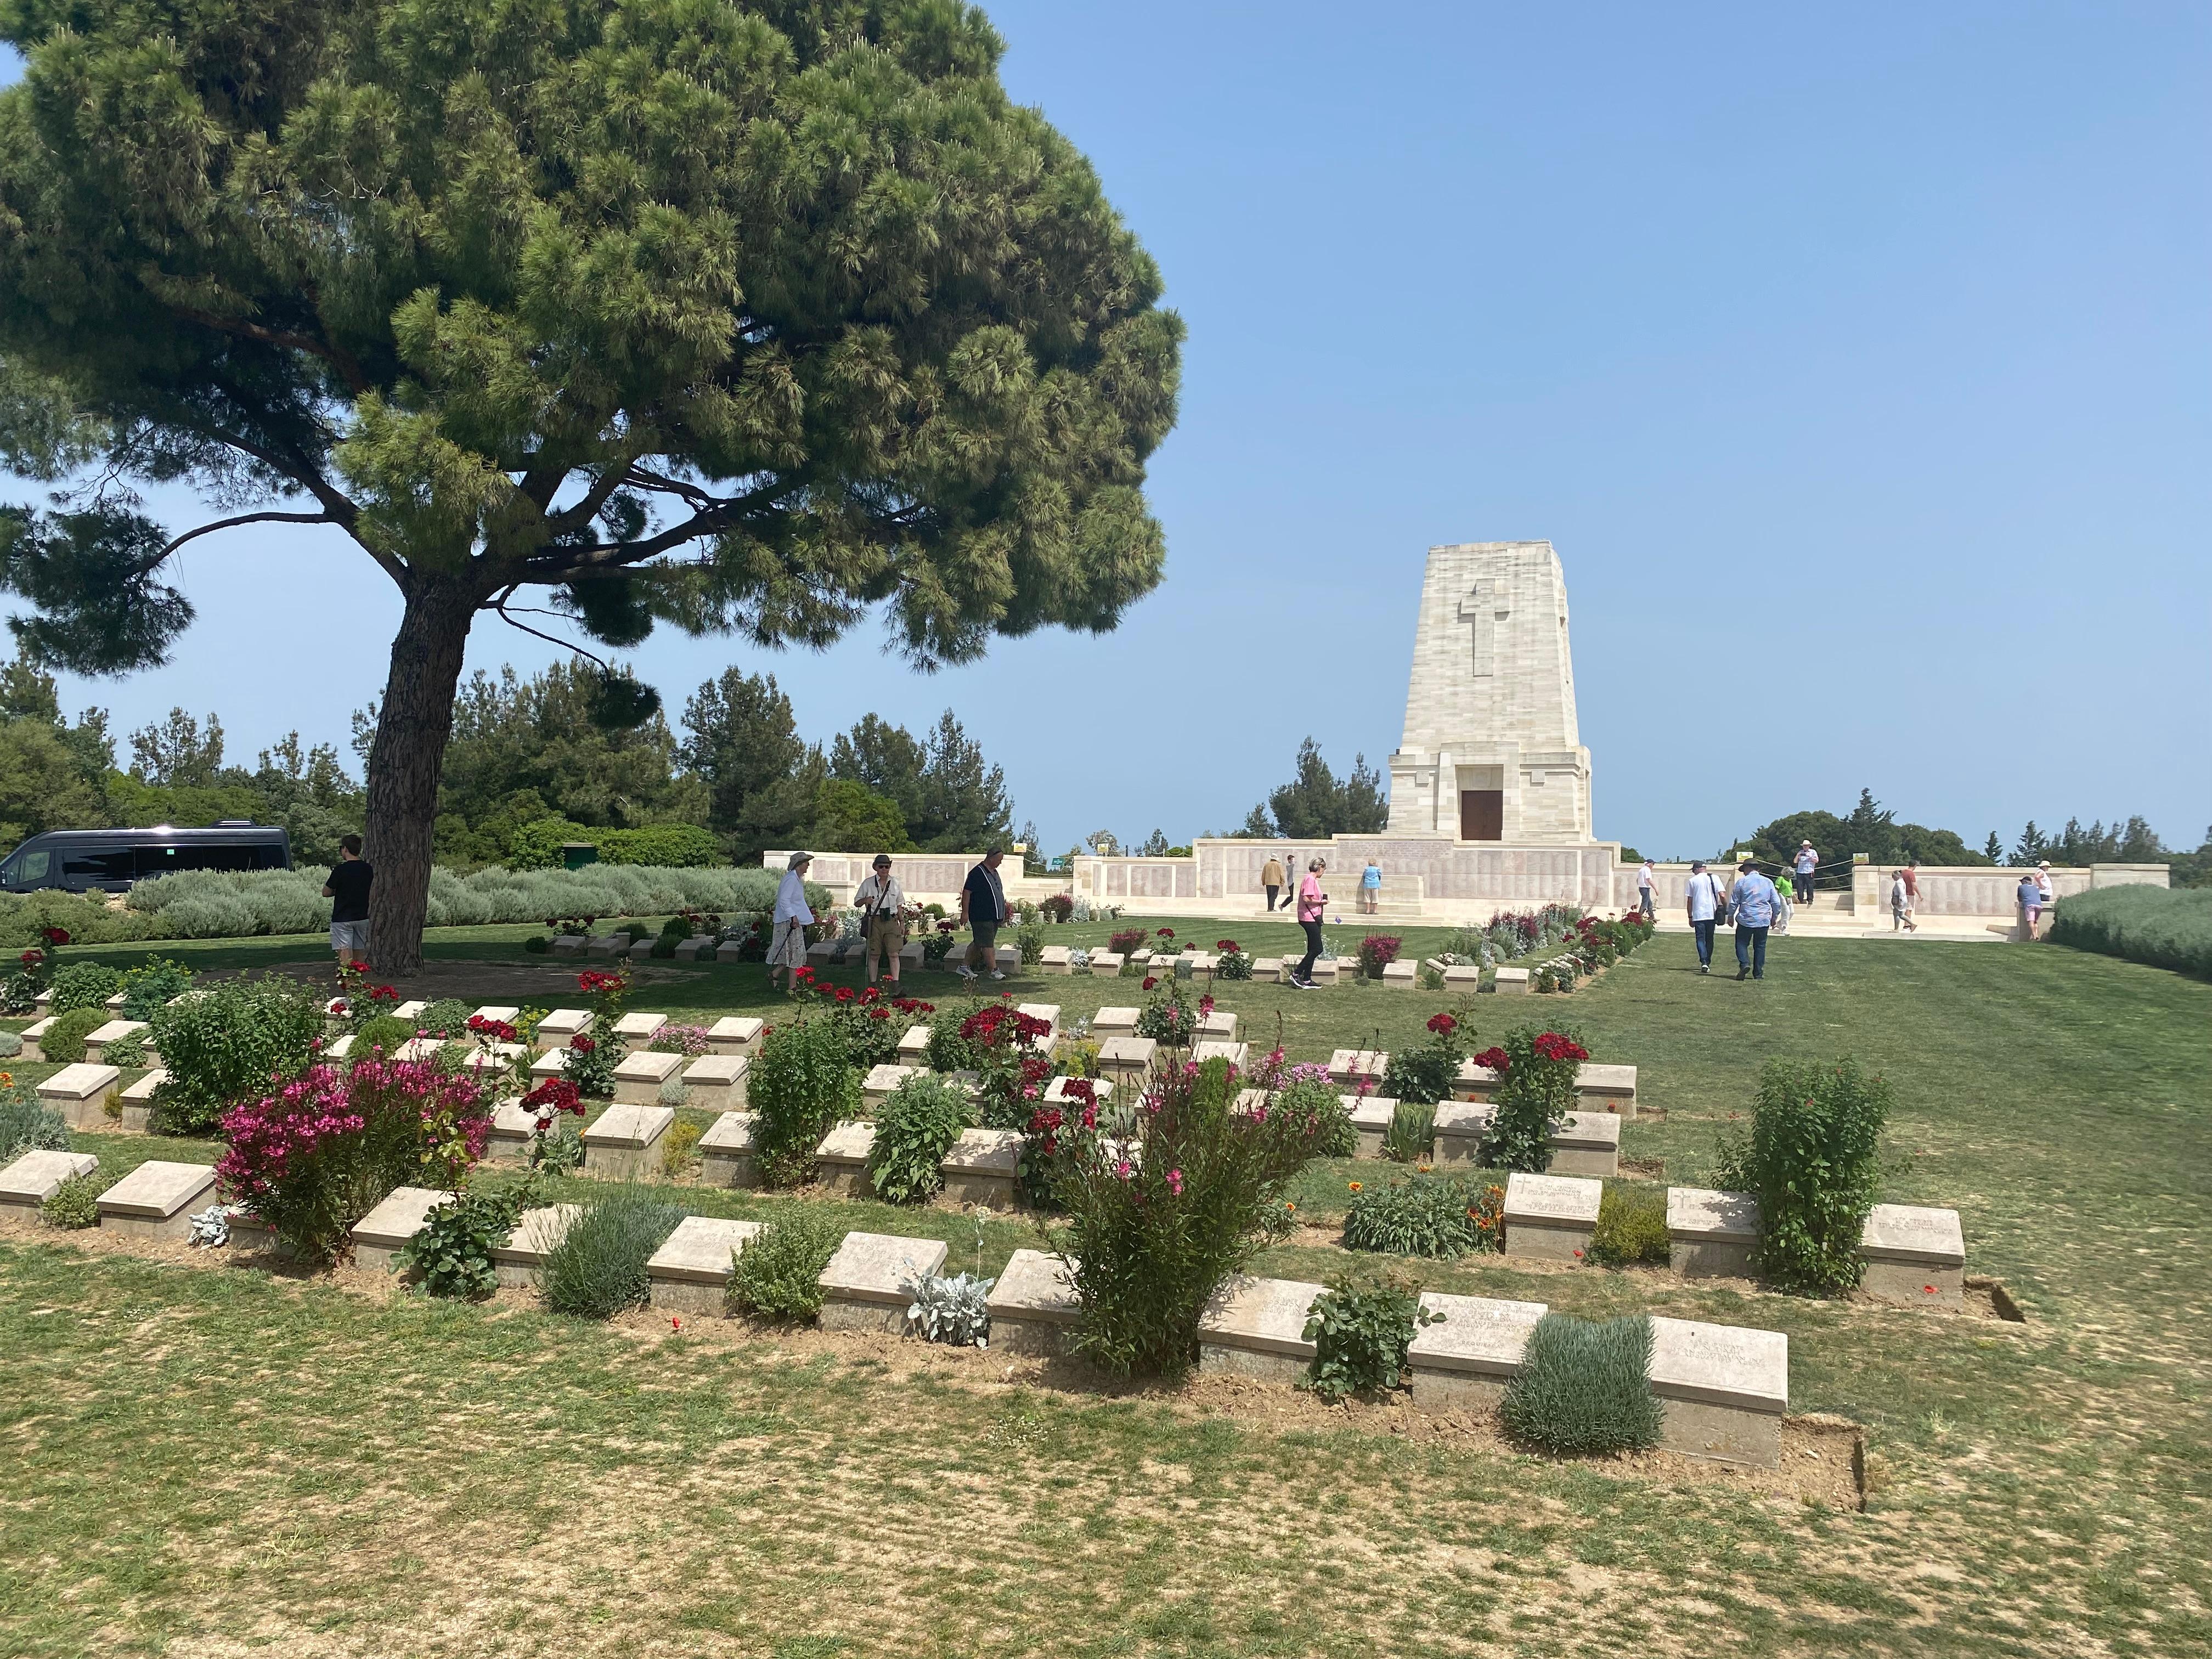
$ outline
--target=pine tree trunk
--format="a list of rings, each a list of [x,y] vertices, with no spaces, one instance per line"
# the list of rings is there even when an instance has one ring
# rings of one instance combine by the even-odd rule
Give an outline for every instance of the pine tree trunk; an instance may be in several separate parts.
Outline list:
[[[473,590],[447,579],[422,577],[408,594],[405,611],[392,645],[390,672],[367,771],[366,856],[375,866],[370,899],[369,959],[380,977],[407,976],[420,971],[442,756],[447,743],[465,645],[479,598]]]

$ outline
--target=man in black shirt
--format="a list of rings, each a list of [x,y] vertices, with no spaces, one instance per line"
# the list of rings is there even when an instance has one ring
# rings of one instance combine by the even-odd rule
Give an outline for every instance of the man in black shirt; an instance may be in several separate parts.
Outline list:
[[[361,960],[368,947],[368,896],[373,879],[373,866],[362,858],[362,839],[360,835],[348,835],[341,840],[341,860],[331,872],[321,894],[334,900],[330,933],[331,945],[341,965]]]
[[[971,929],[972,940],[963,965],[957,970],[963,979],[971,980],[986,972],[992,980],[1003,980],[1006,975],[996,967],[994,937],[1007,915],[1007,908],[999,868],[1003,858],[1002,849],[994,847],[988,851],[981,862],[969,871],[960,896],[961,918]]]

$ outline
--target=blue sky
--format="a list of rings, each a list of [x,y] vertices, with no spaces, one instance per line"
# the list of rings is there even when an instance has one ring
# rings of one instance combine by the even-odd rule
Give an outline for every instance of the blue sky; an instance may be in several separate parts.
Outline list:
[[[918,728],[950,704],[1008,773],[1017,806],[1055,848],[1094,828],[1188,836],[1237,823],[1311,732],[1339,769],[1396,746],[1424,551],[1435,542],[1549,538],[1567,570],[1583,739],[1593,751],[1598,833],[1661,854],[1706,852],[1765,818],[1811,805],[1844,810],[1864,784],[1903,816],[1967,835],[2140,811],[2172,842],[2194,846],[2212,813],[2205,626],[2212,617],[2212,11],[2200,5],[1774,9],[1398,5],[1377,27],[1334,5],[1007,0],[988,9],[1010,44],[1003,76],[1093,157],[1111,198],[1158,258],[1189,330],[1180,425],[1154,460],[1150,495],[1169,538],[1168,579],[1113,635],[1007,641],[978,665],[922,678],[885,653],[872,626],[822,656],[658,635],[636,658],[672,704],[731,661],[772,670],[820,740],[872,709]],[[349,711],[380,690],[397,598],[364,556],[313,534],[242,532],[189,549],[183,577],[204,618],[163,672],[66,690],[134,726],[175,705],[219,711],[241,757],[288,729],[344,744]],[[491,620],[478,624],[471,663],[541,665],[550,651]]]

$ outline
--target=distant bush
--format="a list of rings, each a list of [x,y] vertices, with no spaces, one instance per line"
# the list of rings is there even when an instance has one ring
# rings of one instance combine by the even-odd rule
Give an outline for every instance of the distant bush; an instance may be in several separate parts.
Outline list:
[[[1830,1064],[1771,1060],[1763,1070],[1748,1138],[1723,1145],[1718,1181],[1723,1188],[1753,1193],[1759,1203],[1761,1273],[1780,1288],[1815,1295],[1838,1293],[1857,1285],[1863,1265],[1857,1251],[1863,1224],[1874,1204],[1879,1177],[1879,1139],[1893,1100],[1888,1083],[1847,1060]]]
[[[0,1166],[4,1166],[26,1152],[36,1150],[68,1151],[70,1145],[68,1126],[59,1114],[44,1104],[28,1085],[11,1079],[0,1088]]]
[[[733,1310],[773,1320],[807,1320],[817,1316],[823,1298],[818,1279],[842,1242],[846,1230],[833,1212],[812,1205],[794,1201],[736,1255],[727,1299]]]
[[[2048,941],[2212,980],[2212,888],[2169,890],[2135,884],[2067,896],[2056,908]]]
[[[319,997],[287,976],[270,975],[214,982],[193,998],[155,1011],[150,1031],[168,1076],[156,1089],[150,1124],[159,1133],[203,1134],[213,1130],[226,1108],[269,1094],[273,1079],[288,1078],[306,1066],[325,1024]]]
[[[1533,1328],[1518,1372],[1507,1387],[1500,1413],[1508,1431],[1530,1446],[1555,1454],[1597,1453],[1648,1448],[1658,1443],[1662,1411],[1648,1382],[1654,1332],[1649,1318],[1638,1316],[1593,1323],[1559,1314],[1547,1314]]]
[[[1667,1220],[1665,1189],[1617,1183],[1606,1186],[1588,1255],[1591,1261],[1613,1268],[1641,1264],[1668,1264],[1671,1249]]]
[[[14,951],[41,942],[45,928],[57,927],[68,933],[72,943],[84,946],[129,943],[157,935],[149,918],[128,910],[110,909],[101,899],[51,890],[26,895],[0,895],[0,947]]]
[[[57,969],[51,982],[52,997],[47,1006],[50,1014],[59,1015],[80,1009],[103,1007],[106,999],[124,988],[121,971],[106,965],[89,962],[70,962]]]
[[[730,866],[728,856],[718,837],[704,828],[689,823],[673,823],[601,832],[596,836],[601,860],[615,865],[684,868]]]
[[[511,834],[507,848],[507,864],[515,870],[555,869],[562,866],[564,845],[575,842],[595,843],[599,832],[562,817],[553,816],[525,822]]]
[[[41,1054],[47,1060],[64,1065],[80,1062],[85,1058],[86,1041],[91,1031],[106,1023],[111,1017],[103,1007],[80,1007],[56,1017],[53,1024],[40,1039]]]
[[[644,1304],[650,1291],[647,1263],[683,1220],[686,1212],[646,1188],[615,1187],[580,1214],[547,1256],[539,1277],[546,1304],[556,1311],[578,1318],[606,1319],[628,1308]]]
[[[173,960],[149,955],[141,966],[124,972],[122,988],[125,999],[120,1016],[130,1020],[149,1021],[154,1012],[190,988],[192,971]]]

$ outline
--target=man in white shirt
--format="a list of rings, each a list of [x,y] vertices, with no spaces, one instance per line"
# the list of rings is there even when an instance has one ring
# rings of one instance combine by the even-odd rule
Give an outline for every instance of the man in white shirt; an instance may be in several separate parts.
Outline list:
[[[1808,839],[1802,842],[1791,863],[1796,876],[1793,885],[1795,900],[1809,907],[1813,902],[1814,878],[1818,860],[1816,850]]]
[[[1641,912],[1646,919],[1656,919],[1654,889],[1656,869],[1654,861],[1647,858],[1642,863],[1638,879]]]
[[[791,854],[786,874],[779,885],[773,915],[773,932],[768,955],[769,977],[773,988],[780,969],[785,974],[784,989],[795,988],[795,973],[805,964],[805,928],[816,921],[806,899],[803,880],[811,860],[811,854],[802,851]]]
[[[1692,872],[1685,884],[1686,911],[1694,935],[1701,974],[1709,974],[1717,915],[1723,899],[1721,886],[1702,860],[1692,862]]]

